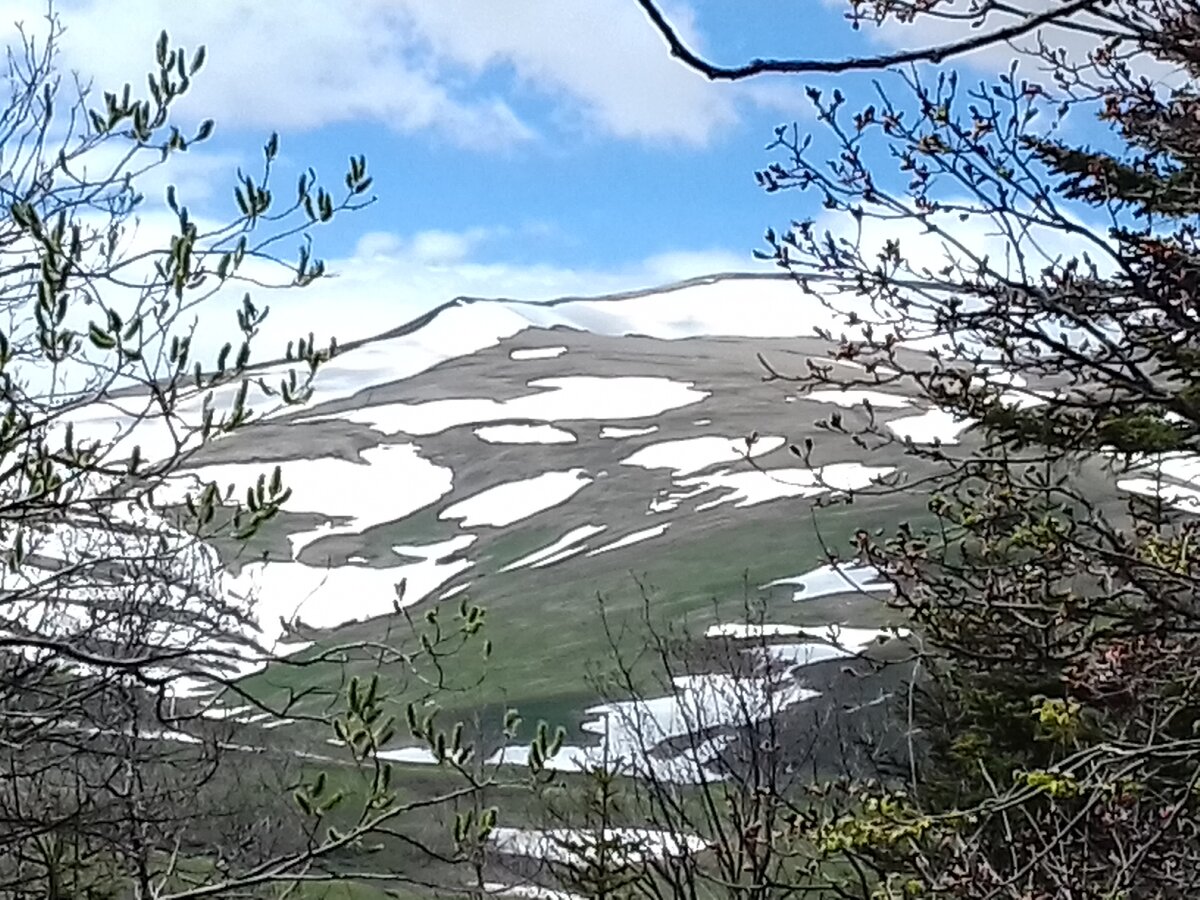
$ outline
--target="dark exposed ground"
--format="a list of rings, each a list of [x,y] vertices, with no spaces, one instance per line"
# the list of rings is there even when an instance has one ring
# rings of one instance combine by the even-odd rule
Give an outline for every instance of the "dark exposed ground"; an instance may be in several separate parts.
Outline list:
[[[391,547],[444,541],[466,532],[479,537],[462,555],[474,564],[434,594],[470,583],[464,596],[486,608],[494,654],[487,664],[473,651],[453,661],[456,683],[481,685],[447,699],[453,712],[498,716],[513,705],[531,722],[541,718],[575,727],[596,697],[592,679],[612,667],[613,647],[601,624],[601,609],[622,637],[618,645],[628,655],[645,636],[645,626],[683,628],[699,640],[708,625],[760,616],[769,623],[874,625],[897,622],[878,597],[844,592],[793,604],[788,590],[760,590],[767,581],[802,573],[824,562],[830,551],[846,553],[856,528],[887,528],[925,516],[925,490],[860,493],[853,504],[818,508],[807,498],[778,499],[745,508],[728,503],[700,512],[695,507],[720,495],[709,491],[667,512],[648,512],[651,499],[675,488],[673,472],[621,465],[634,450],[663,441],[707,435],[779,435],[794,443],[814,439],[813,465],[853,462],[894,467],[915,483],[933,470],[897,443],[869,452],[845,437],[813,426],[837,410],[851,431],[868,413],[807,400],[787,381],[765,380],[760,353],[777,372],[805,372],[808,360],[827,364],[828,343],[819,339],[696,338],[670,341],[641,337],[606,337],[563,328],[531,329],[488,349],[443,363],[404,381],[369,386],[351,398],[300,410],[280,422],[215,445],[206,461],[271,461],[327,455],[357,461],[361,450],[383,442],[415,442],[425,458],[454,471],[454,490],[431,506],[358,534],[322,537],[302,550],[302,563],[336,568],[353,555],[369,566],[394,566],[404,562]],[[533,393],[532,380],[575,375],[662,377],[691,383],[711,395],[700,402],[636,420],[555,419],[555,425],[578,435],[576,444],[495,445],[482,442],[468,422],[429,436],[383,435],[363,426],[336,421],[336,413],[372,405],[477,397],[505,400]],[[568,501],[504,528],[464,527],[437,517],[441,510],[494,484],[579,467],[596,479]],[[593,557],[581,553],[544,568],[500,569],[580,526],[599,523],[608,530],[584,543],[591,549],[664,521],[671,525],[664,535]],[[250,688],[274,699],[300,689],[338,690],[352,672],[374,669],[373,659],[344,666],[281,667],[251,681]],[[310,529],[321,519],[317,511],[294,509],[264,530],[231,564],[261,558],[291,558],[285,534]],[[850,680],[823,676],[822,697],[788,713],[800,724],[842,715],[847,690],[878,698],[875,675]],[[387,639],[413,648],[411,627],[398,615],[337,628],[321,642]],[[511,360],[513,349],[562,345],[569,351],[555,359]],[[804,466],[785,446],[755,460],[764,469]],[[654,434],[620,439],[599,438],[601,427],[658,425]],[[878,717],[879,706],[853,712],[846,728],[861,733],[860,719]],[[912,408],[876,410],[879,422],[922,411]],[[710,466],[749,472],[747,462]],[[320,692],[309,701],[314,710],[329,701]],[[398,680],[393,693],[398,702],[409,695]],[[412,608],[417,614],[437,601],[428,597]],[[646,666],[647,685],[653,684],[658,668]],[[1097,470],[1097,490],[1112,490]],[[817,666],[806,678],[839,668]],[[827,751],[840,764],[843,747]],[[863,373],[839,366],[847,378]],[[883,388],[902,395],[905,384]]]
[[[807,358],[819,358],[828,346],[818,339],[783,340],[611,338],[563,329],[530,330],[493,348],[450,361],[399,383],[372,386],[350,399],[305,409],[239,446],[236,438],[218,445],[211,461],[278,460],[286,454],[351,458],[371,442],[416,440],[423,456],[454,471],[454,491],[431,507],[356,535],[327,536],[306,547],[300,559],[309,564],[338,566],[350,555],[365,557],[368,565],[397,565],[392,545],[438,542],[468,530],[479,538],[465,553],[475,565],[444,588],[470,581],[467,597],[488,609],[488,633],[496,647],[484,687],[467,703],[490,708],[509,703],[537,715],[577,721],[585,698],[593,695],[587,677],[590,666],[604,666],[609,653],[599,621],[599,600],[615,622],[640,620],[644,603],[655,623],[683,625],[699,636],[708,624],[746,618],[746,608],[771,598],[767,622],[871,624],[888,619],[881,605],[863,596],[831,596],[793,605],[785,591],[759,592],[764,582],[801,573],[823,562],[828,548],[844,551],[854,530],[865,523],[880,525],[922,515],[923,498],[899,494],[818,511],[805,499],[780,499],[739,510],[730,503],[699,513],[694,507],[719,495],[708,491],[667,513],[648,513],[648,502],[674,485],[672,472],[620,465],[636,449],[661,441],[715,434],[735,438],[757,432],[798,441],[816,435],[815,464],[862,460],[872,465],[917,468],[898,446],[867,456],[840,436],[814,432],[812,422],[839,408],[797,399],[794,385],[764,381],[760,352],[781,370],[800,370]],[[490,445],[478,440],[470,423],[428,437],[382,436],[358,425],[300,420],[368,405],[473,397],[507,399],[531,393],[530,380],[567,375],[654,376],[689,382],[712,395],[698,403],[638,420],[557,420],[555,424],[578,435],[577,444]],[[491,485],[578,466],[597,479],[568,501],[506,528],[466,528],[438,519],[436,512]],[[583,524],[602,524],[608,529],[588,543],[592,548],[662,522],[672,523],[665,535],[597,556],[578,555],[545,568],[498,572],[501,568]],[[242,560],[287,552],[280,531],[310,528],[314,519],[297,510],[262,533]],[[337,639],[374,638],[404,623],[375,620],[339,629]],[[659,425],[655,434],[618,440],[598,438],[601,426]],[[258,686],[291,687],[315,677],[313,668],[271,673]],[[568,353],[553,359],[511,360],[512,348],[567,345]],[[802,465],[784,447],[756,460],[764,469]],[[473,659],[458,664],[457,674],[467,680],[483,671]],[[334,687],[345,675],[331,669],[318,676]],[[912,415],[915,410],[885,410],[881,416]],[[749,469],[743,461],[713,468]],[[842,409],[847,422],[861,413]]]
[[[844,592],[793,602],[790,588],[761,589],[767,581],[800,574],[824,563],[831,551],[847,554],[857,528],[887,529],[926,517],[926,488],[858,493],[853,503],[818,508],[811,499],[783,498],[743,508],[728,503],[697,511],[721,494],[710,490],[662,513],[648,510],[651,500],[677,488],[678,475],[620,464],[636,450],[664,441],[703,436],[778,435],[798,444],[814,439],[813,464],[852,463],[894,467],[913,485],[934,471],[897,443],[871,451],[813,424],[837,410],[852,432],[868,413],[807,400],[787,381],[765,381],[759,353],[779,372],[804,372],[808,360],[827,361],[828,343],[818,339],[776,339],[607,337],[561,328],[529,330],[489,348],[444,363],[400,382],[370,385],[351,398],[304,409],[206,448],[197,463],[277,462],[326,456],[363,463],[362,451],[383,443],[416,443],[423,457],[454,472],[454,489],[433,504],[354,534],[327,536],[304,547],[299,562],[330,567],[331,577],[354,556],[366,567],[388,568],[407,563],[392,547],[440,542],[468,532],[478,539],[460,554],[473,565],[409,608],[415,618],[436,605],[449,611],[464,597],[487,608],[486,634],[496,648],[487,662],[474,647],[445,663],[452,682],[464,689],[443,697],[448,714],[478,725],[481,753],[498,747],[497,726],[508,706],[520,709],[528,731],[539,719],[568,727],[570,742],[590,739],[578,726],[600,698],[595,682],[612,673],[616,653],[636,662],[635,675],[649,697],[665,691],[662,667],[645,649],[649,630],[687,635],[708,654],[736,653],[746,645],[704,638],[708,625],[751,620],[783,624],[903,625],[878,595]],[[557,418],[553,424],[578,436],[573,444],[494,445],[481,441],[468,421],[434,435],[388,435],[337,419],[337,414],[371,405],[469,398],[509,400],[536,392],[535,379],[573,375],[659,377],[690,383],[711,394],[701,402],[640,419]],[[910,748],[902,716],[909,668],[901,662],[880,668],[875,657],[904,657],[904,643],[895,640],[872,659],[836,659],[804,667],[795,677],[819,696],[793,706],[779,717],[777,734],[799,779],[851,772],[904,776]],[[577,467],[596,479],[567,501],[506,527],[467,527],[439,518],[440,511],[493,485]],[[298,709],[317,713],[329,709],[351,674],[375,671],[376,659],[363,655],[344,664],[278,665],[242,685],[268,704],[308,691]],[[502,572],[510,563],[585,524],[605,525],[607,530],[585,542],[588,550],[659,523],[671,523],[667,533],[600,556],[577,554],[552,565]],[[291,508],[242,548],[222,547],[231,569],[267,558],[291,561],[288,535],[310,531],[329,518],[323,511]],[[401,614],[310,633],[320,648],[365,639],[416,651],[412,626]],[[323,745],[327,734],[302,721],[277,729],[244,728],[241,739],[289,750]],[[383,685],[397,712],[423,689],[398,666],[384,667]],[[417,793],[442,785],[440,769],[404,767],[408,788]],[[511,360],[512,349],[562,345],[569,351],[555,359]],[[764,469],[804,466],[785,446],[755,460]],[[619,439],[600,438],[602,426],[659,426],[655,434]],[[1098,465],[1088,472],[1097,497],[1117,498],[1109,475]],[[508,823],[529,824],[523,799],[509,800]],[[444,822],[430,818],[413,827],[444,838]],[[879,421],[916,414],[915,408],[877,410]],[[709,470],[751,471],[745,461],[710,466]],[[443,603],[436,598],[465,584],[466,591]],[[381,488],[404,491],[380,471]],[[901,395],[912,387],[898,383],[882,390]]]

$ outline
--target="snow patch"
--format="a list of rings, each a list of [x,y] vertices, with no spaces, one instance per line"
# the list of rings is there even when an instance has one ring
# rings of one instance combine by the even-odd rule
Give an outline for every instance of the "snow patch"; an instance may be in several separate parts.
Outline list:
[[[694,384],[658,377],[626,376],[590,376],[581,375],[537,379],[528,384],[538,392],[503,401],[484,398],[454,398],[411,403],[393,403],[359,408],[339,413],[307,417],[306,421],[340,420],[358,423],[389,434],[427,435],[440,433],[450,428],[506,420],[521,420],[550,423],[560,421],[608,419],[635,419],[658,415],[669,410],[697,403],[708,397],[710,392],[695,389]]]
[[[556,829],[540,830],[501,826],[493,829],[490,838],[497,851],[504,854],[557,862],[581,864],[596,855],[601,840],[614,859],[630,864],[698,853],[708,845],[697,835],[681,835],[675,832],[638,828],[615,828],[593,831],[578,829]]]
[[[794,586],[798,589],[793,594],[793,601],[809,600],[819,597],[851,592],[890,593],[894,591],[894,585],[887,581],[878,570],[871,566],[826,564],[818,567],[809,572],[793,577],[777,579],[762,585],[760,589],[766,589],[777,586]]]
[[[511,563],[498,571],[506,572],[516,569],[530,566],[535,567],[540,563],[547,561],[567,549],[572,548],[593,536],[606,530],[606,526],[596,525],[586,525],[573,529],[551,544],[525,556]]]
[[[431,750],[427,747],[401,747],[377,751],[376,756],[382,760],[410,764],[424,764],[437,765],[438,761]]]
[[[227,719],[237,719],[244,716],[252,711],[253,707],[245,705],[234,707],[208,706],[201,711],[200,715],[204,718],[221,721]]]
[[[586,549],[585,545],[579,544],[570,546],[551,556],[547,557],[531,566],[531,568],[544,568],[555,564],[578,554],[582,552]]]
[[[1020,410],[1034,408],[1044,405],[1052,398],[1056,392],[1044,392],[1021,390],[1009,390],[1002,393],[999,398],[1001,404]]]
[[[563,444],[576,442],[576,435],[566,430],[544,423],[542,424],[511,424],[486,426],[475,429],[476,436],[487,443],[504,444]]]
[[[659,430],[657,425],[642,427],[633,427],[603,426],[600,430],[598,437],[612,439],[620,439],[641,436],[651,434]]]
[[[295,562],[254,563],[244,567],[235,582],[258,597],[256,612],[264,631],[280,632],[283,622],[296,621],[313,628],[332,628],[354,621],[363,621],[393,612],[397,601],[396,586],[403,578],[406,582],[404,605],[415,603],[473,564],[468,559],[445,562],[425,560],[417,563],[386,568],[351,566],[320,568]]]
[[[617,540],[590,551],[587,555],[592,556],[630,546],[663,534],[669,527],[671,523],[664,523],[631,533]]]
[[[1158,497],[1166,504],[1182,512],[1200,514],[1200,489],[1150,478],[1120,479],[1117,484],[1118,489],[1148,497]]]
[[[995,365],[984,364],[976,367],[976,372],[983,381],[992,384],[1017,388],[1024,388],[1028,386],[1027,380],[1021,375],[1002,369]]]
[[[567,346],[556,346],[532,348],[522,348],[512,350],[509,355],[511,359],[520,361],[556,358],[567,353]]]
[[[452,598],[466,591],[471,586],[471,582],[466,582],[451,588],[439,595],[438,599],[444,601]]]
[[[292,492],[284,508],[289,513],[315,513],[326,517],[350,519],[346,524],[334,525],[330,520],[313,530],[289,535],[294,556],[319,538],[336,534],[357,534],[374,526],[401,519],[441,498],[452,489],[453,472],[420,456],[419,448],[409,442],[371,447],[362,451],[363,464],[335,458],[293,459],[279,462],[283,485]],[[156,503],[182,503],[185,493],[194,493],[206,482],[216,482],[223,495],[232,484],[234,497],[243,497],[264,473],[269,478],[275,464],[255,462],[206,465],[182,472],[154,491]]]
[[[483,889],[487,893],[494,896],[507,896],[529,898],[533,900],[587,900],[581,895],[553,889],[530,883],[526,884],[508,885],[495,882],[484,882]]]
[[[735,472],[723,471],[678,481],[681,487],[699,487],[705,491],[723,489],[729,492],[714,500],[697,506],[696,511],[704,511],[731,502],[739,509],[783,498],[816,496],[829,491],[849,491],[867,488],[876,480],[895,472],[893,467],[864,466],[858,463],[838,463],[814,469],[788,468]]]
[[[402,545],[394,545],[392,549],[397,555],[420,558],[429,561],[439,562],[468,547],[476,541],[476,535],[462,534],[444,541],[426,544]]]
[[[958,444],[960,433],[975,423],[973,419],[962,417],[941,409],[931,409],[917,415],[901,417],[887,421],[886,427],[902,440],[909,440],[917,444],[931,444],[938,443],[948,445]]]
[[[658,496],[649,502],[647,514],[667,512],[677,509],[683,501],[701,495],[710,489],[707,485],[703,484],[690,491],[676,492],[665,489],[661,490]]]
[[[822,626],[805,626],[803,633],[811,638],[827,642],[831,646],[852,654],[859,654],[870,647],[890,638],[906,638],[912,633],[909,629],[900,627],[887,629],[880,629],[845,626],[836,623]]]
[[[759,639],[769,637],[794,636],[804,633],[801,626],[780,624],[730,623],[709,626],[706,631],[705,638]]]
[[[709,638],[730,638],[738,640],[761,640],[774,637],[806,637],[811,640],[801,643],[768,643],[751,648],[756,654],[775,665],[793,669],[832,659],[856,656],[881,641],[894,637],[904,637],[909,633],[907,629],[882,629],[852,628],[839,625],[805,626],[758,623],[726,623],[710,626],[704,635]]]
[[[444,509],[438,517],[443,520],[459,519],[463,528],[484,525],[496,527],[506,526],[563,503],[593,480],[580,467],[564,471],[551,471],[526,479],[496,485]]]
[[[702,436],[693,438],[665,441],[645,446],[621,461],[622,465],[642,467],[648,469],[671,468],[678,475],[691,474],[721,463],[765,455],[784,445],[786,439],[776,436],[760,436],[756,442],[748,447],[745,440],[718,436]]]
[[[679,783],[702,783],[721,779],[709,768],[732,738],[719,735],[667,757],[655,751],[666,742],[689,734],[699,735],[765,720],[786,708],[819,695],[791,679],[782,680],[769,674],[740,678],[726,672],[675,677],[669,695],[603,704],[586,710],[586,715],[596,717],[582,724],[582,730],[602,737],[596,745],[565,745],[545,765],[558,771],[580,771],[600,767],[616,772],[641,776],[652,775],[661,780]],[[506,747],[491,756],[490,764],[523,763],[527,757],[527,747]]]
[[[835,659],[844,659],[855,655],[848,650],[823,643],[781,643],[769,644],[755,648],[757,653],[775,667],[792,670]]]

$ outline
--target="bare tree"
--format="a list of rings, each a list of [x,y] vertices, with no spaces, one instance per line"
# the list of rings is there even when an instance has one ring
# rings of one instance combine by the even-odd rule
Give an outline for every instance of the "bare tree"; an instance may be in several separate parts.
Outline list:
[[[820,142],[787,127],[776,131],[777,160],[757,176],[764,189],[809,191],[827,212],[768,232],[766,257],[792,273],[811,301],[833,306],[847,323],[826,361],[797,374],[768,369],[768,376],[913,393],[947,414],[954,433],[918,436],[869,403],[819,423],[870,448],[889,444],[936,465],[928,479],[878,489],[929,491],[933,526],[864,533],[858,552],[893,581],[896,601],[922,637],[922,683],[912,710],[924,747],[909,786],[846,793],[847,807],[807,831],[845,895],[864,897],[1186,897],[1197,890],[1196,595],[1194,455],[1197,447],[1196,194],[1197,16],[1192,4],[1170,0],[1131,0],[1089,8],[1075,32],[1092,40],[1083,54],[1041,42],[1024,59],[994,81],[969,86],[958,72],[915,66],[879,80],[871,101],[853,103],[840,91],[808,90],[823,131]],[[1100,122],[1099,149],[1065,137],[1064,123],[1082,115]],[[897,63],[944,60],[937,47]],[[811,460],[824,452],[819,438],[796,450]],[[731,78],[771,69],[751,66]]]
[[[258,362],[252,352],[270,308],[251,297],[278,288],[303,288],[326,274],[311,248],[310,232],[373,201],[365,159],[354,156],[336,193],[305,170],[292,194],[276,188],[279,137],[267,140],[258,173],[239,172],[233,191],[237,214],[219,225],[204,225],[173,186],[165,190],[172,232],[155,241],[139,184],[214,133],[211,120],[184,131],[172,113],[204,66],[205,50],[186,51],[160,36],[146,86],[101,93],[62,72],[57,52],[63,24],[53,11],[9,50],[3,81],[9,92],[0,116],[0,595],[0,893],[13,898],[189,898],[256,895],[276,884],[285,894],[301,884],[351,878],[397,882],[416,875],[357,863],[379,841],[412,842],[395,827],[413,811],[447,808],[480,788],[469,776],[470,746],[432,720],[427,703],[446,690],[449,656],[479,641],[483,611],[465,603],[457,610],[430,610],[417,654],[387,639],[323,647],[300,659],[289,658],[257,616],[255,597],[235,590],[213,545],[250,539],[289,499],[278,468],[263,475],[244,498],[232,496],[227,486],[181,478],[198,449],[309,398],[315,374],[338,348],[304,333]],[[408,692],[411,734],[464,779],[417,798],[399,793],[383,749],[401,726],[392,713],[398,700],[377,678],[363,677],[362,659],[406,673],[420,689]],[[249,693],[241,679],[266,666],[341,666],[347,673],[341,690],[321,708],[303,691],[279,703]],[[266,720],[305,719],[313,739],[294,743],[219,716],[213,700],[220,694],[254,705]],[[206,303],[244,293],[225,344],[211,353],[197,343],[197,320]],[[280,255],[291,242],[300,245],[294,261]]]

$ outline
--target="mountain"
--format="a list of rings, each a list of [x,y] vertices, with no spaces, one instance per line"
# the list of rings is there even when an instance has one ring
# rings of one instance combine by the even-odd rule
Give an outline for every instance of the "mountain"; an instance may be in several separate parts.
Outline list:
[[[559,765],[579,765],[602,732],[629,757],[642,757],[698,724],[716,734],[731,726],[727,674],[670,676],[661,660],[647,667],[664,699],[649,718],[643,705],[598,704],[597,677],[613,668],[614,653],[635,654],[650,632],[687,634],[719,656],[746,654],[787,673],[786,707],[872,709],[889,688],[886,680],[844,678],[838,673],[858,655],[885,652],[897,626],[880,599],[887,588],[871,571],[829,566],[830,553],[848,555],[856,529],[918,520],[927,513],[922,492],[898,490],[822,507],[812,500],[868,488],[875,479],[900,476],[916,481],[929,470],[899,442],[870,451],[813,423],[837,411],[847,422],[867,415],[863,398],[895,436],[920,442],[969,440],[968,424],[922,405],[911,391],[801,391],[786,380],[765,378],[764,358],[774,371],[804,373],[810,360],[830,365],[832,345],[814,329],[840,330],[831,313],[784,276],[716,276],[643,292],[541,303],[460,298],[373,340],[346,347],[318,373],[310,404],[279,409],[259,390],[250,398],[262,421],[202,448],[189,462],[192,477],[244,490],[276,464],[292,494],[284,511],[243,547],[215,545],[230,591],[256,599],[257,641],[278,646],[299,664],[339,642],[364,640],[416,646],[408,616],[469,600],[484,607],[494,652],[485,662],[476,651],[453,660],[454,679],[467,687],[450,702],[455,712],[492,714],[516,706],[530,722],[541,718],[571,726]],[[247,691],[268,702],[304,695],[288,715],[323,709],[351,672],[373,669],[373,658],[307,665],[245,666]],[[128,429],[135,400],[123,410],[85,411],[76,426],[141,444],[148,457],[164,451],[169,437],[151,421]],[[756,697],[768,680],[759,667],[739,676],[738,688]],[[390,666],[400,698],[416,687],[403,665]],[[704,760],[658,764],[687,779]],[[788,447],[814,437],[811,467]],[[221,697],[209,715],[245,717]],[[396,759],[421,760],[426,751],[396,746]],[[1037,395],[1014,384],[1013,402],[1039,402]],[[276,365],[260,372],[267,383],[282,370]]]

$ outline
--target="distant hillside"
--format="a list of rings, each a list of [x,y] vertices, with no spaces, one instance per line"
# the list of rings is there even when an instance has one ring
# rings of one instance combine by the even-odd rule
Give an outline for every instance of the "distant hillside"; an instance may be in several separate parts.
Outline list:
[[[344,639],[413,640],[397,603],[412,611],[466,597],[486,607],[494,657],[456,661],[457,675],[484,684],[460,700],[466,710],[518,706],[526,715],[574,725],[566,760],[596,740],[594,668],[612,660],[612,638],[601,626],[601,602],[609,620],[685,630],[719,654],[746,653],[747,618],[765,622],[772,646],[768,655],[791,672],[796,708],[824,704],[864,708],[882,696],[880,683],[830,679],[850,657],[878,645],[877,629],[893,624],[869,573],[829,571],[828,556],[847,553],[856,528],[888,526],[925,515],[925,495],[900,491],[816,510],[811,499],[868,488],[875,479],[920,476],[925,470],[900,442],[870,453],[840,434],[815,430],[812,423],[837,411],[848,421],[865,415],[864,397],[891,434],[918,442],[970,440],[968,424],[924,407],[903,389],[799,392],[789,382],[764,380],[760,354],[781,372],[805,372],[809,360],[830,364],[831,345],[814,328],[837,329],[831,313],[786,277],[714,276],[650,291],[540,303],[459,298],[379,337],[343,349],[318,375],[311,404],[274,412],[260,392],[251,402],[266,414],[262,423],[205,447],[193,460],[195,477],[244,488],[276,462],[293,493],[285,511],[246,547],[218,546],[230,592],[256,597],[259,640],[302,654]],[[267,670],[246,683],[265,697],[315,685],[337,690],[348,673],[322,666]],[[149,456],[165,437],[146,422],[133,435]],[[121,417],[88,413],[77,425],[102,434]],[[811,469],[788,449],[808,436],[817,438]],[[1039,402],[1017,385],[1012,402]]]

